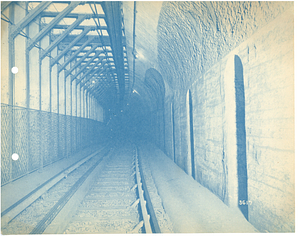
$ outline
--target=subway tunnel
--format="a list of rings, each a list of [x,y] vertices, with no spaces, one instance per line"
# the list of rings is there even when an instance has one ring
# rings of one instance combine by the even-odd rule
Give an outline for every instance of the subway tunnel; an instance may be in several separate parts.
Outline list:
[[[1,1],[1,234],[82,233],[176,233],[295,232],[295,179],[294,102],[294,2],[222,2],[166,1],[162,2],[98,1]]]

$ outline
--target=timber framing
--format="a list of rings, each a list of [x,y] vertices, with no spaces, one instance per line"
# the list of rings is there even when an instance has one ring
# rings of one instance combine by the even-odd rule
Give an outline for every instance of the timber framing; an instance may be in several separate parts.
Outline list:
[[[43,60],[49,56],[49,70],[50,80],[52,73],[57,73],[56,78],[63,76],[65,81],[69,76],[72,84],[73,81],[98,101],[103,99],[102,94],[107,90],[114,91],[117,98],[124,99],[125,89],[125,77],[128,76],[128,65],[126,55],[126,40],[123,30],[123,20],[120,2],[93,2],[71,1],[40,1],[26,11],[26,15],[14,25],[13,11],[14,7],[18,3],[6,1],[1,3],[1,12],[11,8],[8,19],[1,19],[12,24],[9,26],[10,54],[14,51],[13,47],[15,38],[21,35],[26,37],[26,52],[27,64],[31,63],[29,59],[33,48],[39,48],[39,59],[38,64],[41,65]],[[41,42],[45,37],[49,37],[49,44],[43,48]],[[87,11],[79,6],[88,4],[92,11]],[[39,29],[33,34],[34,24],[39,24]],[[13,65],[15,60],[12,56],[10,65]],[[96,10],[102,7],[103,11],[98,12]],[[56,108],[59,113],[59,100]],[[57,65],[56,69],[52,72],[52,68]],[[27,77],[29,78],[28,68],[27,70]],[[60,8],[58,4],[64,4]],[[57,94],[61,90],[57,88]],[[94,21],[84,21],[92,19]]]
[[[90,31],[91,27],[87,27],[85,28],[84,28],[83,32],[74,39],[64,50],[51,61],[51,65],[50,65],[51,67],[55,64],[67,53],[68,53],[73,46],[77,44],[76,43]]]

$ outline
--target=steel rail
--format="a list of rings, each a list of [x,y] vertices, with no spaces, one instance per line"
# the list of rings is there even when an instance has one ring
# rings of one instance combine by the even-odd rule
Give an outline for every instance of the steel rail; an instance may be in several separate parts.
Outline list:
[[[1,213],[1,224],[3,228],[7,225],[17,216],[35,201],[44,193],[49,189],[55,185],[68,174],[70,173],[104,150],[105,150],[109,147],[109,143],[108,145],[101,149],[91,154],[68,167],[63,170],[54,176],[43,183],[35,189],[26,195],[18,201],[12,205],[2,212]],[[109,148],[107,153],[107,151],[101,156],[106,156],[110,149]]]
[[[143,186],[144,192],[144,196],[147,202],[147,209],[151,217],[150,219],[150,223],[152,228],[152,231],[155,233],[161,233],[161,230],[158,223],[158,220],[157,220],[153,205],[152,204],[149,192],[147,186],[142,168],[140,168],[140,174],[142,183],[144,187]],[[139,149],[140,148],[136,147],[137,155],[137,157],[141,166],[143,166],[143,163],[141,158],[139,154]]]
[[[146,206],[146,202],[144,198],[144,192],[142,188],[142,185],[140,173],[138,160],[137,153],[138,155],[137,149],[135,146],[135,170],[137,185],[138,191],[139,203],[141,207],[143,222],[144,228],[146,233],[152,233],[151,225],[150,224],[150,215],[148,215]],[[142,226],[141,221],[139,225]]]
[[[58,201],[51,209],[35,227],[30,233],[31,234],[42,234],[55,218],[58,214],[68,202],[75,193],[88,177],[100,163],[103,159],[103,157],[108,155],[110,151],[110,148],[107,153],[104,155],[93,165],[78,179],[75,183]]]

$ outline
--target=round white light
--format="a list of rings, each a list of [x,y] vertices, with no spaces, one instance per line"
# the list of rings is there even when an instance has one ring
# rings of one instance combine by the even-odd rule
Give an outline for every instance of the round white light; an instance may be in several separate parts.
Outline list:
[[[13,67],[11,70],[12,73],[14,74],[18,73],[18,68],[17,67]]]
[[[19,155],[17,153],[13,153],[15,154],[12,154],[12,159],[15,161],[19,159]]]

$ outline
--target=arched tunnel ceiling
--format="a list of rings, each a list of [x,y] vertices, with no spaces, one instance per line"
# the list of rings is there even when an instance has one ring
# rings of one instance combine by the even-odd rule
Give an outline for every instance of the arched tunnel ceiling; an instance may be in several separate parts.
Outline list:
[[[58,71],[65,71],[65,78],[70,74],[72,82],[74,80],[95,97],[100,104],[104,105],[110,101],[118,102],[122,100],[128,91],[129,79],[127,53],[121,2],[92,2],[70,1],[51,1],[37,2],[27,1],[26,6],[28,13],[24,18],[15,20],[15,22],[11,22],[12,37],[16,37],[19,34],[30,39],[27,48],[30,52],[32,48],[36,47],[41,49],[40,59],[42,60],[46,57],[50,57],[50,66],[58,65]],[[26,31],[26,27],[33,24],[40,26],[39,31],[35,34]],[[10,2],[3,2],[1,9],[2,13],[9,6]],[[48,35],[50,39],[49,44],[43,43],[43,39]],[[57,46],[58,52],[54,57],[52,52]],[[9,17],[2,14],[2,18],[9,22]]]
[[[136,2],[136,17],[135,36],[136,34],[135,43],[136,43],[135,48],[137,52],[138,56],[137,60],[135,61],[136,65],[136,72],[135,70],[136,79],[144,80],[146,70],[150,68],[154,68],[158,70],[157,57],[157,25],[161,6],[163,2]],[[130,75],[132,75],[133,51],[133,24],[134,6],[134,2],[130,1],[124,1],[123,4],[124,18],[126,37],[126,41],[128,53],[128,57],[130,68]]]
[[[231,2],[227,1],[181,1],[177,2],[167,1],[162,4],[157,30],[158,43],[157,47],[159,52],[158,59],[161,68],[161,73],[165,81],[174,89],[189,88],[196,78],[201,79],[200,77],[213,65],[262,27],[282,13],[287,8],[292,6],[294,2],[288,2],[285,5],[278,1],[235,1]]]
[[[136,26],[135,31],[136,50],[139,57],[135,60],[136,66],[135,74],[136,78],[133,90],[137,91],[145,102],[154,106],[153,95],[151,91],[144,82],[146,70],[150,68],[156,69],[162,76],[165,87],[165,94],[168,96],[171,87],[174,89],[180,89],[190,87],[192,82],[210,68],[215,63],[240,44],[249,37],[262,26],[269,22],[277,16],[284,10],[280,2],[230,2],[222,1],[218,2],[202,1],[167,1],[163,2],[136,2]],[[133,49],[133,20],[134,2],[124,2],[123,7],[130,76],[132,79]]]
[[[151,112],[162,108],[164,102],[165,92],[165,87],[163,79],[158,71],[152,68],[149,68],[145,73],[145,77],[144,81],[138,80],[133,90],[132,95],[138,95],[140,100],[144,102],[144,106],[147,107],[148,111]]]
[[[160,76],[160,69],[157,58],[158,54],[157,49],[157,28],[162,2],[151,1],[151,2],[144,1],[140,2],[136,2],[136,9],[135,42],[135,47],[138,57],[135,61],[135,80],[133,85],[131,84],[133,93],[138,93],[143,101],[152,110],[156,105],[156,100],[158,97],[154,95],[150,84],[145,83],[145,79],[147,70],[152,69],[157,72],[154,77]],[[133,33],[134,11],[134,2],[126,1],[123,4],[124,18],[126,37],[126,41],[128,53],[129,73],[131,79],[133,76]],[[163,90],[169,86],[163,82],[162,77],[161,79]]]

